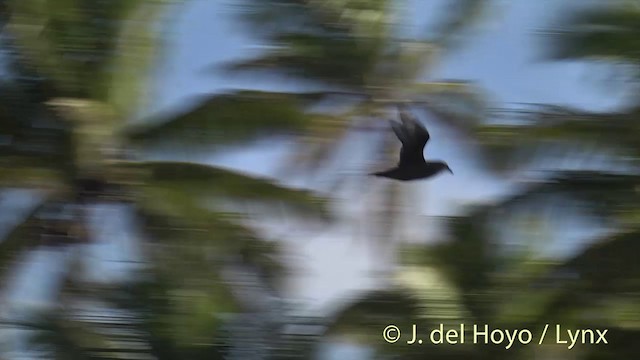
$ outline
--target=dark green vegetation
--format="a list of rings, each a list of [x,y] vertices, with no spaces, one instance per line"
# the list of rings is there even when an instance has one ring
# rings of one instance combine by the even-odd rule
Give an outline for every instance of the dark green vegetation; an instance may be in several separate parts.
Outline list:
[[[139,121],[137,114],[145,109],[150,71],[162,55],[158,26],[184,5],[180,1],[142,0],[17,0],[0,2],[6,71],[0,84],[0,138],[0,172],[3,189],[26,189],[38,195],[39,202],[19,225],[5,231],[0,246],[2,338],[14,339],[13,329],[26,329],[27,348],[54,359],[155,358],[159,359],[284,358],[309,359],[319,341],[339,335],[376,347],[381,357],[464,359],[543,358],[617,359],[637,356],[640,332],[639,197],[640,129],[636,97],[616,112],[601,113],[539,105],[508,114],[509,122],[496,123],[487,110],[480,89],[465,81],[419,81],[443,54],[463,44],[465,30],[489,5],[479,0],[451,0],[457,5],[420,39],[403,37],[392,0],[311,1],[307,0],[246,0],[238,3],[241,19],[273,47],[259,57],[222,66],[226,72],[264,72],[304,80],[325,89],[304,93],[267,92],[251,89],[206,97],[197,105],[176,115]],[[160,144],[213,152],[273,135],[297,135],[298,146],[284,171],[322,173],[337,148],[352,131],[387,130],[386,122],[399,102],[431,112],[436,120],[478,143],[487,169],[501,175],[523,170],[540,169],[542,177],[494,203],[479,205],[445,221],[447,238],[435,245],[402,247],[388,288],[367,294],[347,305],[309,333],[286,326],[298,323],[316,325],[320,320],[289,315],[280,284],[286,273],[278,246],[247,221],[246,205],[266,216],[282,205],[301,220],[331,221],[328,199],[266,179],[203,164],[145,160],[146,151]],[[593,346],[570,352],[561,346],[466,346],[438,347],[382,346],[381,332],[390,317],[399,325],[484,324],[503,329],[527,328],[538,335],[545,323],[559,323],[568,328],[609,328],[607,347]],[[640,10],[630,5],[566,14],[560,28],[545,39],[553,59],[598,59],[624,66],[631,81],[637,80]],[[134,219],[140,266],[121,281],[99,281],[84,275],[93,264],[82,250],[98,238],[88,219],[103,204],[117,205]],[[68,253],[51,308],[11,313],[6,291],[25,256],[41,249]],[[557,234],[545,234],[539,225],[519,222],[530,215],[563,221],[577,215],[611,231],[568,260],[547,257],[534,245]],[[390,238],[398,225],[401,185],[382,184],[383,204],[368,217],[375,237]],[[613,166],[564,169],[561,159],[590,161],[590,154],[606,155]],[[387,161],[396,161],[397,145],[391,135],[370,145]],[[345,111],[310,111],[319,104],[342,107]],[[524,239],[515,250],[505,245],[513,237]]]

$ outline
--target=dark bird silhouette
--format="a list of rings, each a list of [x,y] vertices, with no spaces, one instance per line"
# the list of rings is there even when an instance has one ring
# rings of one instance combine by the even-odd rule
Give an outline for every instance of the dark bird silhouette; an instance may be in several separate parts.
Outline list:
[[[397,166],[391,169],[370,174],[371,175],[405,181],[424,179],[432,177],[443,171],[453,172],[445,162],[441,161],[425,161],[423,154],[423,150],[430,137],[429,133],[425,127],[414,117],[401,107],[398,108],[402,123],[391,120],[391,127],[402,144],[399,161]]]

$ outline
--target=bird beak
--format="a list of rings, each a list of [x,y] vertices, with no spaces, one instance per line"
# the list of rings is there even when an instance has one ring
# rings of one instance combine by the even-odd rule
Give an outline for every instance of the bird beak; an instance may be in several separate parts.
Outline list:
[[[447,170],[453,175],[454,174],[452,170],[448,167],[447,166]]]

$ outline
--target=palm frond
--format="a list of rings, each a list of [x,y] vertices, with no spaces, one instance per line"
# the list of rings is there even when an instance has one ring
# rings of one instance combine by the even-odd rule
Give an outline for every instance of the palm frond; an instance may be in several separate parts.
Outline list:
[[[254,140],[259,136],[266,136],[285,133],[303,128],[306,122],[305,117],[299,106],[299,99],[288,94],[284,94],[254,91],[242,91],[237,93],[212,95],[208,97],[189,110],[168,119],[150,120],[142,124],[129,127],[124,131],[124,135],[135,143],[144,145],[161,144],[178,144],[190,147],[198,146],[203,147],[211,147],[234,144]]]
[[[28,342],[31,347],[39,349],[52,358],[61,359],[93,360],[100,358],[93,350],[104,350],[98,352],[104,354],[109,351],[110,345],[107,339],[83,322],[74,319],[65,313],[57,313],[52,312],[41,314],[37,320],[35,326],[38,330],[28,335]],[[111,349],[115,353],[119,351]]]
[[[431,249],[430,263],[441,269],[450,280],[461,292],[461,300],[465,307],[472,315],[474,319],[486,321],[492,317],[494,302],[486,297],[492,285],[492,274],[502,265],[497,249],[497,244],[492,241],[491,232],[486,216],[486,208],[480,206],[469,210],[466,216],[450,218],[447,225],[451,240],[438,245]]]
[[[367,333],[370,342],[373,337],[368,329],[382,329],[389,324],[389,319],[394,319],[395,326],[409,325],[411,317],[415,318],[420,312],[420,305],[416,298],[415,300],[409,290],[400,288],[392,290],[378,290],[365,292],[356,298],[349,301],[342,307],[333,312],[327,333],[346,335],[354,332],[362,332],[363,328]],[[405,330],[411,326],[404,326]],[[379,331],[375,331],[377,336]]]
[[[111,85],[109,81],[112,62],[120,38],[117,32],[127,20],[131,20],[131,15],[142,6],[155,2],[145,0],[111,2],[108,6],[99,4],[81,4],[73,1],[28,3],[17,1],[11,1],[12,16],[5,29],[13,35],[18,52],[23,56],[27,65],[52,81],[59,93],[65,96],[105,99]],[[137,25],[144,21],[148,26],[154,16],[136,18]]]
[[[439,345],[432,345],[430,341],[424,341],[419,348],[414,345],[407,344],[412,338],[413,326],[418,318],[421,325],[416,328],[417,333],[422,329],[436,330],[443,323],[445,332],[451,329],[459,330],[461,322],[457,321],[450,323],[445,319],[424,317],[424,313],[433,302],[426,304],[409,289],[401,287],[394,287],[387,290],[377,290],[366,292],[343,307],[335,311],[325,336],[330,336],[334,335],[342,339],[347,339],[373,347],[377,355],[384,359],[385,354],[391,356],[400,356],[404,359],[422,359],[426,356],[431,359],[446,359],[452,356],[456,356],[473,359],[473,353],[466,347],[455,346],[456,350],[451,348],[444,350]],[[392,337],[398,335],[400,340],[392,344],[379,341],[381,334],[390,324],[397,327],[399,334],[391,330],[388,334]]]
[[[303,137],[296,143],[293,151],[284,159],[282,172],[286,174],[303,172],[307,174],[313,174],[322,168],[322,164],[330,159],[349,132],[351,124],[351,113],[337,115],[325,114],[318,114],[310,115],[308,129]]]
[[[182,192],[193,199],[229,199],[235,201],[246,201],[258,203],[280,203],[298,210],[305,214],[313,214],[325,217],[329,215],[324,200],[308,191],[288,188],[277,184],[273,181],[213,166],[183,162],[172,162],[155,161],[140,163],[140,166],[148,171],[148,175],[145,187]]]
[[[0,241],[0,277],[4,281],[6,277],[6,273],[13,268],[13,262],[28,251],[33,250],[41,245],[40,238],[41,232],[37,215],[47,206],[47,202],[45,200],[31,209],[26,215],[23,221],[12,228]]]
[[[176,13],[185,0],[145,0],[143,1],[132,1],[130,5],[121,4],[122,8],[131,5],[132,9],[127,11],[129,18],[119,30],[114,42],[114,48],[109,64],[111,68],[105,77],[106,89],[103,100],[113,106],[119,118],[126,121],[131,119],[141,107],[148,105],[149,95],[148,89],[150,84],[149,80],[154,63],[154,59],[158,57],[163,40],[163,34],[158,29],[158,23],[162,16],[168,13],[172,16],[177,16]],[[168,11],[173,4],[172,11]],[[132,3],[138,2],[137,6]]]
[[[601,220],[616,221],[624,220],[627,214],[634,211],[639,195],[637,190],[640,179],[637,175],[620,174],[592,171],[561,171],[547,178],[526,186],[522,189],[500,201],[492,207],[492,211],[507,213],[520,209],[539,206],[542,204],[562,206],[563,210],[572,209],[587,210],[587,214]],[[546,201],[559,198],[566,200],[559,203]]]
[[[598,149],[604,151],[616,151],[620,154],[634,156],[640,152],[640,146],[637,135],[640,129],[636,126],[637,110],[633,109],[617,113],[596,113],[563,107],[549,106],[541,106],[536,109],[517,112],[507,118],[508,123],[489,125],[480,125],[476,131],[488,165],[495,169],[504,169],[518,165],[525,166],[536,160],[558,159],[579,155],[587,149]]]
[[[467,30],[473,25],[477,23],[487,12],[487,10],[491,4],[492,0],[452,0],[447,3],[448,9],[447,13],[436,26],[432,40],[442,47],[449,49],[453,48],[460,43],[460,39],[465,35]]]
[[[637,288],[637,280],[640,275],[640,265],[633,255],[640,249],[640,232],[637,228],[611,234],[597,240],[590,246],[558,267],[556,274],[571,272],[578,278],[578,282],[584,285],[583,289],[588,292],[606,294],[616,294]]]
[[[297,77],[314,80],[320,83],[344,86],[348,88],[356,88],[363,85],[367,79],[367,74],[374,68],[378,50],[377,44],[360,43],[357,38],[348,36],[340,37],[329,35],[320,35],[299,33],[281,34],[274,41],[278,49],[269,52],[257,58],[228,64],[221,67],[228,72],[246,71],[251,70]]]
[[[429,83],[421,83],[413,85],[406,93],[407,97],[411,99],[413,103],[433,115],[434,120],[442,123],[447,126],[451,127],[471,138],[475,138],[475,133],[474,129],[484,121],[488,114],[489,105],[485,95],[475,84],[459,81],[441,81]]]
[[[636,40],[640,30],[637,23],[640,19],[640,11],[635,7],[614,5],[607,8],[593,8],[575,13],[563,20],[562,28],[557,31],[551,33],[551,57],[555,59],[582,59],[586,58],[615,59],[636,64],[640,61],[638,54],[640,48]]]
[[[9,157],[0,162],[0,186],[14,188],[28,188],[42,190],[52,190],[50,191],[62,190],[64,186],[64,178],[62,173],[48,166],[29,166],[30,160],[38,160],[38,159],[19,157]]]

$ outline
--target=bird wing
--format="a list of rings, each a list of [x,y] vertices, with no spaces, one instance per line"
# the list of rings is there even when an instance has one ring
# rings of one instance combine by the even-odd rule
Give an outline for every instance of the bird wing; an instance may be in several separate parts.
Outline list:
[[[430,137],[430,136],[426,128],[410,113],[403,108],[399,108],[400,116],[402,123],[395,121],[391,121],[391,126],[398,138],[402,142],[402,146],[400,154],[399,166],[424,162],[423,150]]]

